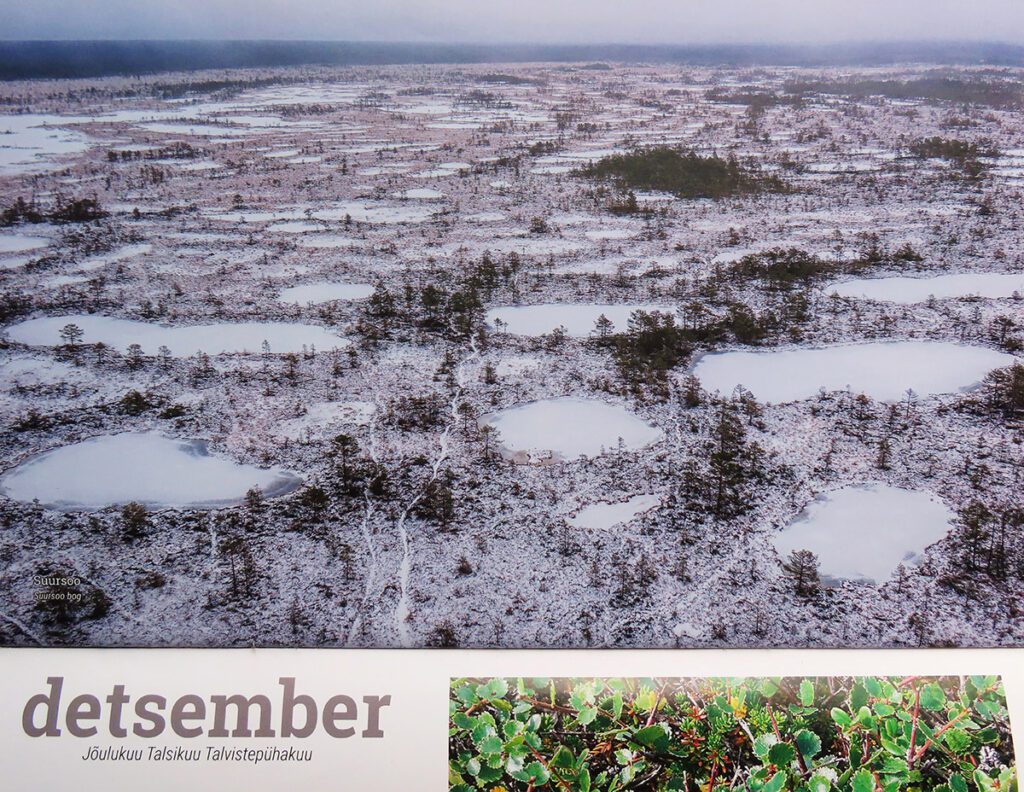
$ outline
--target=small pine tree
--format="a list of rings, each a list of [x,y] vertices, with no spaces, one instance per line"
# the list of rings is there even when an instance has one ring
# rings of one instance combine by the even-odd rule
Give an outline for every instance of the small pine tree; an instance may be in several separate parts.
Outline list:
[[[818,569],[818,558],[814,553],[808,550],[794,550],[783,564],[783,569],[794,585],[797,594],[806,598],[810,598],[818,591],[820,584]]]
[[[122,532],[125,537],[131,539],[141,537],[149,526],[149,515],[144,505],[136,502],[131,502],[122,507],[121,514]]]
[[[614,332],[614,324],[603,312],[595,321],[595,327],[594,332],[597,344],[602,347],[607,346]]]

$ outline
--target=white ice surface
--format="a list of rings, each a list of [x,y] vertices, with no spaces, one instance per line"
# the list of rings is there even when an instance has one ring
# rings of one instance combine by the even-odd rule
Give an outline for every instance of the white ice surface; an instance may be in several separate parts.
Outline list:
[[[261,352],[263,341],[269,342],[271,353],[298,352],[305,346],[325,350],[347,346],[350,342],[316,326],[281,322],[252,322],[170,327],[151,323],[93,315],[66,315],[33,319],[6,328],[5,335],[11,340],[30,345],[61,345],[60,330],[68,324],[76,324],[84,333],[82,344],[100,342],[123,351],[132,343],[139,343],[146,354],[155,354],[161,345],[167,346],[175,357],[187,357],[201,351],[211,354],[246,352]]]
[[[651,304],[542,304],[525,306],[507,306],[491,309],[486,316],[486,322],[493,328],[497,319],[503,323],[502,330],[514,335],[537,336],[549,333],[562,325],[571,337],[589,337],[594,331],[596,321],[602,314],[612,322],[616,330],[625,330],[630,316],[635,310],[667,312],[674,315],[674,309],[668,306]]]
[[[0,234],[0,253],[11,253],[35,250],[48,246],[50,243],[50,239],[46,237],[31,234],[6,232]]]
[[[824,580],[839,579],[885,582],[901,562],[907,565],[919,562],[924,549],[945,536],[952,524],[955,514],[934,495],[875,483],[862,486],[850,486],[824,494],[810,503],[798,517],[775,538],[774,545],[784,561],[793,550],[808,549],[819,557],[819,573]]]
[[[627,523],[639,515],[656,507],[661,502],[657,496],[640,494],[632,497],[625,501],[612,503],[597,503],[586,505],[567,521],[576,528],[607,529],[622,524]]]
[[[24,462],[0,480],[0,493],[23,503],[37,499],[43,504],[54,508],[91,510],[134,501],[154,507],[180,507],[209,508],[238,502],[250,488],[258,486],[268,494],[279,494],[295,488],[301,481],[292,473],[279,469],[263,469],[207,454],[205,442],[167,438],[154,431],[100,436],[43,453]]]
[[[1011,365],[1018,359],[1013,356],[983,347],[968,346],[949,342],[895,341],[813,348],[789,348],[766,351],[736,351],[704,355],[692,370],[706,390],[728,394],[741,384],[759,400],[772,403],[782,403],[810,398],[823,388],[827,391],[850,389],[879,400],[898,401],[911,389],[920,396],[965,391],[979,384],[990,370]]]
[[[522,461],[542,461],[546,459],[572,459],[582,456],[592,457],[618,448],[620,437],[626,450],[643,448],[659,440],[663,434],[661,430],[648,424],[624,408],[601,401],[571,397],[561,397],[526,403],[485,416],[482,421],[498,430],[500,442],[507,454]]]
[[[893,277],[850,280],[830,285],[825,290],[826,294],[836,294],[842,297],[852,297],[906,304],[924,302],[931,296],[941,299],[978,295],[982,297],[999,299],[1012,296],[1015,292],[1024,295],[1024,273],[961,273],[919,278]]]
[[[308,303],[319,303],[338,300],[358,300],[367,298],[373,293],[374,287],[370,284],[318,282],[291,287],[281,292],[278,299],[282,302],[304,305]]]

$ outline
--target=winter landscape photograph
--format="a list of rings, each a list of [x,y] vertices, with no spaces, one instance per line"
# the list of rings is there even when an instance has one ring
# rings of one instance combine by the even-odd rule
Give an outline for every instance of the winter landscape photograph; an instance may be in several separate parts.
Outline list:
[[[1024,21],[1013,3],[708,3],[638,2],[627,16],[615,3],[381,3],[161,3],[145,9],[54,0],[24,8],[5,1],[0,58],[0,645],[602,648],[1024,646]]]

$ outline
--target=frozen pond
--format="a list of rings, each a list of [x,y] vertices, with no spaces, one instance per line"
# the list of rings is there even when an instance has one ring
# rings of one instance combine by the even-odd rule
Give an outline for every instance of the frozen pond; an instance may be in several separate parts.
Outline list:
[[[924,550],[947,534],[956,515],[935,496],[924,492],[891,487],[883,484],[869,484],[862,486],[850,486],[824,494],[810,503],[798,517],[775,538],[774,543],[780,558],[785,560],[793,550],[807,549],[816,554],[819,560],[819,574],[826,583],[838,579],[883,582],[889,579],[901,562],[906,565],[919,562]]]
[[[30,251],[39,249],[45,247],[50,244],[50,239],[46,237],[21,233],[4,233],[0,235],[0,254]]]
[[[154,432],[100,436],[49,451],[29,459],[0,479],[0,494],[27,503],[37,498],[46,507],[67,510],[94,510],[134,501],[156,508],[214,508],[237,504],[249,489],[257,486],[268,496],[284,494],[301,486],[301,478],[283,469],[263,469],[208,454],[205,441],[171,439]]]
[[[569,524],[579,528],[606,529],[630,522],[636,517],[654,508],[659,505],[660,499],[653,495],[636,495],[625,501],[612,503],[596,503],[585,506],[568,520]]]
[[[649,304],[543,304],[524,306],[507,306],[491,309],[486,316],[487,325],[495,328],[500,321],[502,330],[514,335],[537,336],[549,333],[559,327],[564,327],[570,336],[581,338],[590,336],[595,331],[595,322],[602,314],[612,322],[616,331],[624,331],[632,313],[638,310],[650,312],[659,311],[674,314],[674,309],[668,306]]]
[[[64,117],[52,115],[20,114],[0,116],[0,175],[38,173],[59,168],[57,158],[80,154],[86,151],[90,145],[87,136],[78,131],[58,126],[88,120],[80,117]]]
[[[518,462],[537,462],[598,456],[604,451],[618,449],[631,450],[645,447],[659,440],[663,434],[661,430],[648,424],[626,409],[600,401],[573,397],[562,397],[526,403],[485,416],[481,422],[496,428],[502,447],[507,456]]]
[[[319,233],[315,234],[305,235],[297,240],[297,246],[304,248],[322,248],[324,249],[357,247],[362,243],[358,240],[344,235]]]
[[[1014,364],[1018,358],[986,348],[946,342],[897,341],[813,348],[790,348],[766,351],[739,351],[709,354],[699,360],[693,371],[705,389],[728,394],[741,384],[762,402],[781,403],[809,398],[821,391],[853,390],[878,400],[897,401],[910,389],[920,395],[951,393],[969,390],[980,383],[989,371]]]
[[[83,332],[82,343],[90,344],[100,342],[124,352],[130,344],[138,343],[146,354],[156,354],[160,346],[166,346],[175,357],[187,357],[202,351],[208,354],[260,352],[265,340],[273,353],[300,352],[304,346],[325,350],[347,346],[350,342],[316,326],[279,322],[253,322],[169,327],[151,323],[93,315],[66,315],[33,319],[8,327],[5,334],[10,340],[30,345],[56,346],[63,343],[60,334],[62,328],[69,324],[77,325]]]
[[[358,300],[367,298],[374,292],[374,286],[367,284],[355,284],[320,282],[296,286],[286,289],[280,294],[278,299],[282,302],[304,305],[308,303],[319,303],[338,300]]]
[[[937,299],[977,296],[996,299],[1010,297],[1017,293],[1024,296],[1024,273],[962,273],[920,278],[897,277],[858,279],[837,283],[826,287],[826,294],[906,304],[924,302],[933,296]]]

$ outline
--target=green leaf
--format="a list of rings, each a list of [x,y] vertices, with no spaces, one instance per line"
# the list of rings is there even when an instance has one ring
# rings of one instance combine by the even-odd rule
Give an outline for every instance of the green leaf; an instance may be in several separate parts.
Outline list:
[[[670,738],[670,732],[668,726],[663,723],[657,723],[641,729],[634,734],[633,739],[638,743],[646,747],[659,751],[663,751],[667,749]]]
[[[471,717],[462,712],[455,712],[452,716],[452,723],[459,728],[466,730],[470,730],[473,728],[474,722]]]
[[[874,698],[881,698],[883,694],[882,686],[877,679],[868,677],[864,681],[865,687],[870,696]]]
[[[760,689],[763,696],[767,699],[769,699],[777,693],[779,689],[778,685],[772,679],[764,679],[761,683]]]
[[[820,751],[822,746],[820,738],[812,732],[805,729],[796,733],[795,737],[795,741],[800,754],[807,758],[811,758],[817,755]]]
[[[494,727],[488,723],[484,722],[478,722],[472,730],[471,735],[473,742],[478,746],[486,739],[496,734]]]
[[[937,711],[943,709],[946,704],[946,699],[945,694],[941,687],[935,683],[930,683],[922,688],[920,692],[920,705],[925,709],[933,711]]]
[[[786,779],[786,773],[779,771],[762,787],[762,792],[780,792],[784,787]]]
[[[852,720],[848,713],[839,708],[833,708],[831,711],[832,720],[841,728],[845,729],[852,725]]]
[[[812,681],[808,679],[804,679],[800,684],[799,692],[799,696],[801,704],[806,707],[812,705],[814,700],[814,686]]]
[[[508,684],[504,679],[498,678],[489,680],[486,684],[478,686],[476,690],[476,694],[480,699],[489,700],[504,697],[508,691]]]
[[[968,785],[963,776],[958,773],[954,773],[949,778],[949,785],[952,791],[953,792],[968,792]]]
[[[598,710],[597,707],[584,707],[579,712],[576,718],[578,723],[585,726],[593,722],[596,718],[598,714]]]
[[[503,746],[502,740],[496,735],[491,735],[480,742],[478,747],[482,755],[500,754]]]
[[[858,683],[852,688],[850,696],[850,706],[852,711],[858,711],[868,703],[868,695],[864,686]]]
[[[617,691],[612,698],[612,715],[615,720],[618,720],[621,716],[623,708],[623,696],[621,691]]]
[[[994,780],[982,771],[977,769],[974,772],[974,780],[979,792],[988,792],[994,788]]]
[[[575,764],[575,758],[573,752],[565,746],[559,746],[551,758],[548,763],[550,767],[561,768],[573,768]]]
[[[854,774],[852,781],[852,792],[874,792],[875,788],[874,778],[871,772],[866,768],[860,770]]]
[[[820,774],[814,774],[807,784],[808,792],[829,792],[831,785],[831,781],[827,776]]]
[[[907,762],[903,758],[890,757],[886,757],[882,764],[880,770],[883,774],[892,775],[904,775],[908,773],[909,769]]]
[[[768,757],[772,764],[780,768],[786,767],[796,759],[796,751],[792,746],[786,743],[777,743],[769,749]]]
[[[478,701],[474,686],[470,685],[464,685],[457,690],[455,694],[457,698],[465,704],[472,705]]]
[[[478,758],[472,758],[465,764],[465,769],[468,774],[475,777],[479,775],[481,768],[481,764]]]
[[[772,746],[778,743],[778,738],[773,734],[769,732],[758,736],[754,741],[753,746],[753,751],[757,757],[764,759],[768,756],[769,750]]]
[[[550,774],[540,762],[533,762],[526,766],[525,771],[528,782],[532,782],[536,786],[545,785],[550,778]]]
[[[909,747],[909,740],[902,744],[883,736],[881,740],[882,747],[891,754],[895,756],[905,756]]]
[[[503,777],[504,773],[503,769],[500,767],[494,768],[487,766],[481,768],[478,778],[480,782],[491,783],[497,781]]]
[[[579,772],[577,776],[576,783],[577,792],[590,792],[591,786],[591,777],[588,769],[584,767]]]
[[[634,708],[640,712],[648,712],[654,708],[657,700],[657,693],[650,688],[644,687],[639,691],[634,700]]]
[[[970,735],[966,732],[958,728],[954,728],[947,731],[943,738],[947,748],[954,754],[962,754],[966,752],[970,746],[972,741]]]

